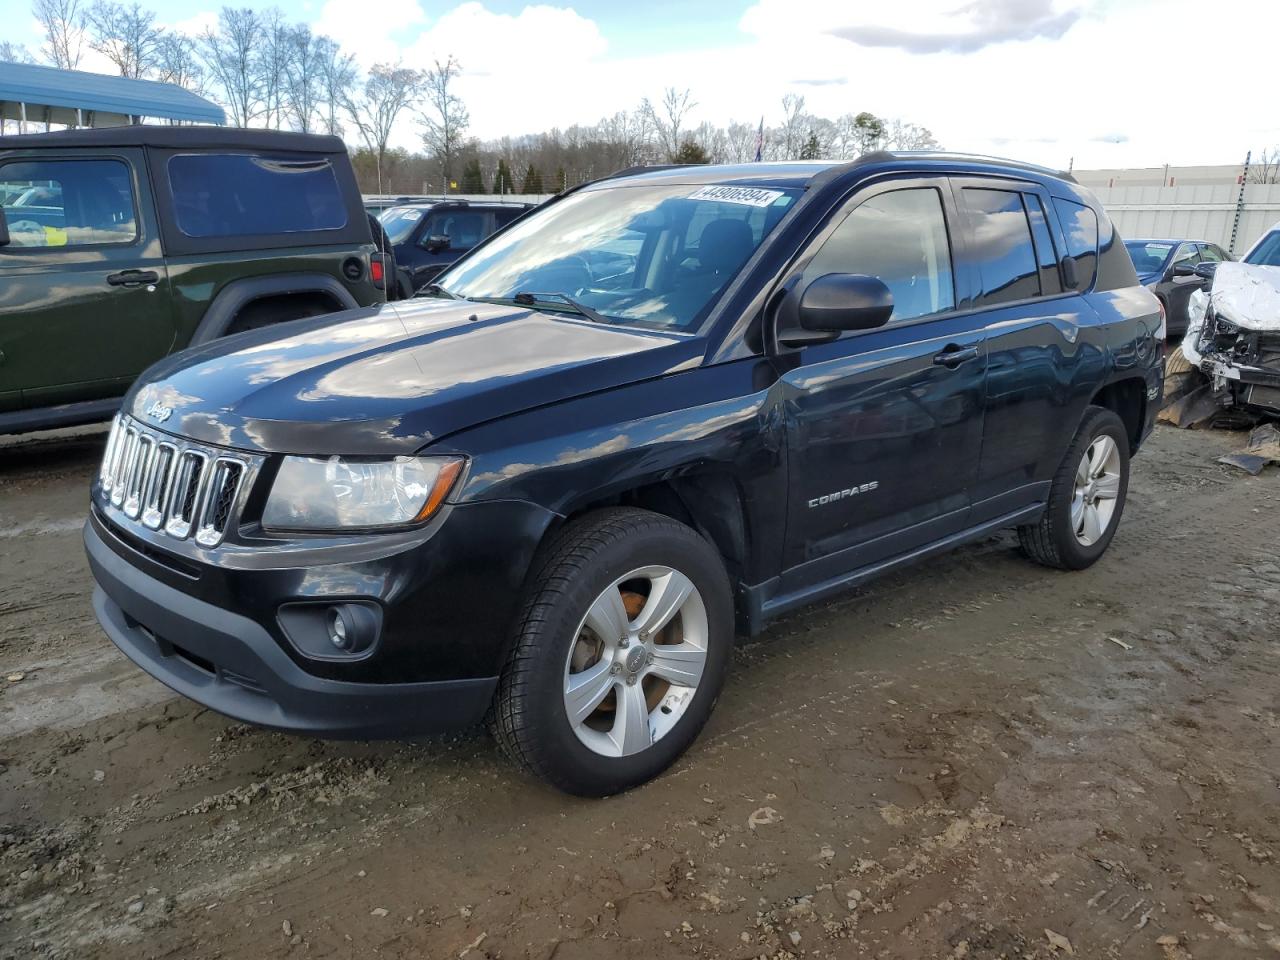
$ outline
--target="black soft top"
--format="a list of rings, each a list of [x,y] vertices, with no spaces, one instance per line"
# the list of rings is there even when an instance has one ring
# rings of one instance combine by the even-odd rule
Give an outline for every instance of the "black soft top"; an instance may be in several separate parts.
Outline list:
[[[334,154],[347,152],[343,142],[339,137],[232,127],[148,125],[126,126],[72,130],[0,137],[0,150],[76,147],[150,147],[164,149],[232,149],[286,151],[292,153]]]

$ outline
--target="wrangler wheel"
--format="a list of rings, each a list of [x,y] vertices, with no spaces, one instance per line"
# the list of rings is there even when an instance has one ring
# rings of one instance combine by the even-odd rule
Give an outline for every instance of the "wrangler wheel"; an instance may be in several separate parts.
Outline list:
[[[513,649],[501,679],[489,725],[507,755],[534,774],[566,792],[590,796],[607,795],[647,781],[669,766],[693,741],[712,710],[727,669],[734,628],[728,578],[716,550],[692,529],[667,517],[635,509],[607,509],[570,524],[547,551],[526,598]]]

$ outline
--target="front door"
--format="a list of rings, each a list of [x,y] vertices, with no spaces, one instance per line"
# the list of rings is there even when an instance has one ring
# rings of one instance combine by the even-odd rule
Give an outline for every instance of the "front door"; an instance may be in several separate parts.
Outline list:
[[[980,454],[986,362],[983,319],[972,312],[963,312],[966,283],[958,284],[953,264],[956,214],[946,180],[899,180],[860,192],[813,243],[814,255],[802,267],[797,289],[830,272],[878,276],[892,291],[895,309],[886,327],[845,335],[834,342],[806,347],[788,359],[795,366],[784,374],[789,455],[789,515],[782,590],[801,590],[905,553],[964,529]]]
[[[146,178],[138,175],[143,163],[141,150],[120,150],[109,156],[24,156],[16,152],[0,156],[0,185],[11,242],[0,248],[0,396],[20,394],[22,406],[35,407],[121,395],[138,373],[173,348],[174,330],[166,271]]]

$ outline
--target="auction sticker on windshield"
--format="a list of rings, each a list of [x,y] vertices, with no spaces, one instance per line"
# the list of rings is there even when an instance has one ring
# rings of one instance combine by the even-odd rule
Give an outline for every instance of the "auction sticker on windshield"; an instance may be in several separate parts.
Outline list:
[[[734,203],[757,207],[766,207],[772,205],[776,200],[784,195],[782,191],[754,188],[727,186],[705,186],[691,194],[689,199]]]

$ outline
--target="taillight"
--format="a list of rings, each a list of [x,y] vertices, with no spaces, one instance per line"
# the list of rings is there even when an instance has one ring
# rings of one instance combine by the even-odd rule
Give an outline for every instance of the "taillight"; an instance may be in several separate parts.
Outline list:
[[[380,285],[384,282],[384,265],[380,256],[376,256],[371,259],[370,268],[370,276],[373,282]]]

